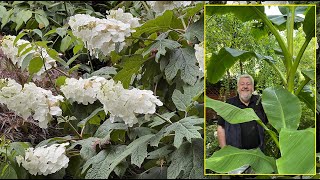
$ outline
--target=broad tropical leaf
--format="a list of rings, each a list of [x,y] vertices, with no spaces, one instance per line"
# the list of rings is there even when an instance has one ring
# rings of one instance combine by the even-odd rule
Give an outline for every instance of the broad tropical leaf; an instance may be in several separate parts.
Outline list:
[[[298,95],[298,98],[305,103],[308,107],[309,108],[315,112],[316,108],[315,110],[315,97],[313,93],[311,92],[313,91],[306,91],[302,90]]]
[[[233,66],[238,60],[243,61],[245,61],[250,58],[256,58],[259,60],[265,60],[270,62],[274,62],[274,60],[269,56],[263,56],[254,52],[248,51],[244,51],[225,47],[220,50],[218,54],[212,54],[212,56],[207,66],[207,77],[208,81],[214,84],[218,82],[223,76],[229,68]]]
[[[236,124],[240,123],[247,122],[254,120],[258,120],[260,119],[256,114],[252,108],[248,108],[242,109],[230,104],[220,101],[212,99],[206,96],[206,107],[212,108],[219,115],[227,121],[232,124]]]
[[[293,129],[297,129],[298,128],[301,115],[302,111],[301,109],[300,102],[297,96],[294,95],[287,90],[281,87],[270,87],[272,88],[267,88],[263,91],[262,98],[262,104],[268,119],[269,122],[279,133],[281,128]]]
[[[238,18],[243,21],[257,20],[261,19],[260,18],[253,9],[254,8],[258,9],[259,11],[264,12],[264,6],[205,6],[206,10],[206,15],[208,15],[210,16],[214,14],[223,14],[232,13]]]
[[[206,168],[207,169],[209,169],[218,173],[227,173],[242,166],[246,165],[250,165],[256,174],[267,174],[272,173],[277,171],[276,168],[276,163],[274,158],[270,157],[267,156],[262,153],[260,149],[250,149],[252,150],[239,149],[232,146],[226,146],[220,150],[216,152],[209,158],[205,160]]]
[[[280,134],[279,139],[280,145],[281,157],[276,162],[278,168],[279,174],[316,174],[315,163],[315,129],[311,128],[303,130],[293,130],[282,128]]]
[[[182,178],[183,179],[202,179],[204,178],[203,167],[203,139],[195,139],[191,142],[193,143],[185,142],[174,152],[173,153],[171,157],[171,163],[167,170],[167,178],[170,179]],[[179,178],[179,174],[183,171],[183,176]]]
[[[308,11],[305,17],[305,19],[303,25],[303,29],[306,35],[306,37],[310,37],[310,38],[315,36],[315,6],[312,6]]]

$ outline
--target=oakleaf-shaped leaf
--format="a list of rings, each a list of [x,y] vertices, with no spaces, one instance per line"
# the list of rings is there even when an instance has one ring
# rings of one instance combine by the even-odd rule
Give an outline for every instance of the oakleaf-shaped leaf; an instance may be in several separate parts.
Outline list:
[[[159,159],[164,157],[173,151],[169,149],[173,147],[172,145],[166,145],[162,147],[153,151],[148,153],[147,155],[147,159]]]
[[[207,77],[208,81],[214,84],[218,82],[223,76],[229,68],[233,66],[238,60],[244,61],[250,58],[254,57],[258,59],[259,60],[265,60],[269,62],[274,62],[274,60],[269,56],[263,56],[254,52],[248,51],[243,51],[226,47],[221,49],[220,50],[218,54],[212,54],[212,56],[208,63],[207,68]]]
[[[205,160],[206,168],[207,169],[209,169],[218,173],[227,173],[242,166],[246,165],[250,165],[256,174],[266,174],[274,172],[276,172],[276,163],[274,158],[270,157],[267,156],[262,153],[260,149],[253,149],[247,150],[243,149],[239,149],[232,146],[225,146],[225,147],[216,152],[209,158]]]
[[[316,174],[315,161],[315,129],[311,128],[304,130],[292,130],[284,128],[280,130],[279,140],[280,144],[281,158],[278,159],[276,163],[278,168],[279,174]]]
[[[298,128],[302,111],[298,97],[291,93],[287,90],[281,87],[269,87],[271,88],[267,88],[263,91],[262,98],[262,103],[263,107],[268,119],[269,123],[279,132],[280,132],[281,128],[296,129]]]
[[[258,120],[260,119],[256,114],[252,108],[248,108],[242,109],[230,104],[220,101],[212,99],[206,96],[206,107],[212,108],[219,115],[227,121],[232,124],[236,124],[240,123],[247,122],[254,120]]]
[[[204,18],[202,17],[196,22],[190,25],[187,29],[185,34],[184,35],[185,38],[190,41],[196,43],[198,41],[203,42],[204,40]]]
[[[144,58],[147,54],[148,54],[153,50],[157,50],[157,52],[155,58],[156,62],[158,62],[159,61],[160,55],[165,55],[166,53],[166,48],[171,49],[177,48],[181,46],[182,45],[177,42],[169,39],[164,39],[167,37],[167,33],[164,33],[157,37],[157,39],[152,44],[147,47],[148,49],[143,53],[142,54]]]
[[[155,32],[164,32],[175,26],[174,25],[173,22],[175,22],[174,19],[175,18],[174,15],[173,11],[168,10],[164,12],[163,15],[156,17],[155,19],[149,20],[146,22],[141,26],[137,28],[136,27],[136,32],[131,36],[136,37],[140,38],[139,37],[144,33],[149,34],[151,34]]]
[[[91,138],[84,139],[76,142],[76,144],[80,144],[82,146],[80,152],[81,157],[86,160],[87,160],[96,155],[95,143],[100,140],[100,138],[90,137]]]
[[[162,124],[166,122],[166,121],[157,116],[154,116],[152,119],[153,122],[148,125],[148,126],[152,128]],[[175,112],[171,112],[169,113],[161,114],[161,117],[166,118],[164,119],[170,120],[175,114]]]
[[[92,166],[92,168],[88,170],[87,175],[86,173],[86,178],[91,179],[108,179],[109,176],[111,172],[115,169],[117,165],[123,161],[127,156],[133,153],[136,149],[145,144],[150,140],[150,138],[154,136],[155,135],[147,135],[137,139],[132,142],[122,151],[118,150],[113,152],[115,153],[111,153],[110,158],[109,156],[101,163]]]
[[[167,178],[170,179],[174,179],[178,178],[185,179],[202,179],[204,178],[203,167],[203,139],[199,138],[201,139],[195,139],[191,142],[193,143],[185,142],[184,142],[176,151],[172,153],[171,159],[171,163],[167,170]],[[183,171],[181,177],[178,176],[182,173],[180,172]]]
[[[143,164],[144,159],[146,158],[148,153],[147,150],[147,142],[143,144],[142,144],[139,146],[134,150],[133,151],[131,155],[131,163],[137,165],[140,169],[142,162]]]
[[[121,81],[123,85],[124,88],[129,88],[132,76],[133,75],[137,73],[141,67],[141,65],[148,59],[143,58],[142,55],[133,55],[133,56],[126,58],[122,59],[124,60],[122,67],[124,68],[118,72],[114,77],[113,79],[117,81]]]
[[[203,129],[199,126],[194,126],[197,124],[203,124],[203,118],[199,118],[194,116],[190,116],[182,119],[170,125],[166,125],[151,139],[150,144],[152,146],[158,146],[159,143],[162,138],[168,135],[173,131],[175,132],[174,142],[174,146],[178,148],[181,144],[183,140],[185,136],[190,143],[192,138],[197,138],[201,137],[201,135],[197,130]]]
[[[186,48],[178,48],[170,52],[169,60],[169,64],[165,67],[165,74],[168,81],[171,81],[177,74],[180,69],[181,72],[181,78],[182,80],[190,85],[194,85],[197,80],[197,78],[200,74],[199,68],[196,64],[197,62],[194,49],[190,47]]]
[[[178,110],[188,112],[189,108],[192,104],[192,102],[196,100],[195,97],[197,97],[203,93],[204,86],[203,81],[204,80],[199,80],[201,81],[197,81],[197,82],[194,86],[186,85],[183,86],[184,91],[183,93],[177,89],[175,89],[172,95],[172,100],[177,108]]]

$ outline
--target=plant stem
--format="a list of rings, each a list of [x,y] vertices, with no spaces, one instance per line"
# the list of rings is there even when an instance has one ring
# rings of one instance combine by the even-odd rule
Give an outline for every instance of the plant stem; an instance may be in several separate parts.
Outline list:
[[[288,50],[291,56],[293,55],[293,34],[294,26],[295,12],[295,8],[294,6],[290,6],[289,9],[289,17],[287,18],[287,22],[286,26],[287,30],[287,40]]]
[[[258,121],[257,119],[257,123],[263,127],[268,133],[274,141],[277,147],[280,149],[280,145],[276,135],[275,132],[274,132],[271,130],[259,119]]]
[[[260,16],[260,17],[266,24],[275,37],[282,51],[284,56],[284,60],[283,61],[287,71],[288,74],[290,69],[291,69],[292,63],[292,57],[289,52],[280,34],[272,23],[266,16],[263,12],[259,11],[256,7],[252,6],[251,8],[256,12],[256,14]]]
[[[303,54],[305,51],[308,45],[311,40],[311,38],[313,37],[309,36],[307,37],[306,37],[305,41],[301,48],[300,49],[298,54],[293,64],[293,65],[290,70],[288,81],[288,90],[291,92],[293,92],[294,84],[294,78],[299,64],[302,58]]]
[[[81,140],[82,138],[82,137],[71,123],[62,116],[59,116],[66,122],[67,122],[72,129],[77,135]]]
[[[155,115],[164,120],[170,123],[171,125],[172,123],[170,120],[163,117],[159,114],[157,113],[155,113]]]
[[[187,27],[183,18],[184,17],[179,17],[183,25],[185,32],[187,28]]]
[[[87,53],[89,61],[90,61],[91,73],[94,71],[92,63],[92,61],[89,51],[89,50],[87,47]],[[88,43],[87,46],[88,47]]]

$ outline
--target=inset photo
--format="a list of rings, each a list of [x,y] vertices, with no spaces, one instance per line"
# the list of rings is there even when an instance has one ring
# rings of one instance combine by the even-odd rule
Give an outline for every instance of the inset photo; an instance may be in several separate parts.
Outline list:
[[[244,174],[255,175],[316,175],[316,107],[315,103],[316,97],[316,52],[317,44],[315,36],[316,25],[315,20],[315,5],[302,5],[205,5],[205,12],[205,78],[205,154],[204,167],[205,175],[240,175]]]

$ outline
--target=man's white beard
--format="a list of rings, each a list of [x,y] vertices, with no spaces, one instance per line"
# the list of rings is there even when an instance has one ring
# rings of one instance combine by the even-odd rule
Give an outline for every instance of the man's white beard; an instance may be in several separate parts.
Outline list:
[[[248,93],[244,94],[240,94],[240,99],[241,97],[242,101],[246,102],[250,102],[249,101],[252,95],[251,93]]]

